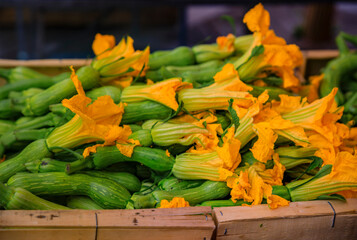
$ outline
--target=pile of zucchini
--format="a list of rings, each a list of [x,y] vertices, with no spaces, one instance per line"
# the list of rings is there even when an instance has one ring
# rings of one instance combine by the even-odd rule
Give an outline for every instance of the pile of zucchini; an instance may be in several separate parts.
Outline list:
[[[77,92],[68,72],[53,76],[48,76],[26,67],[17,67],[9,69],[0,69],[0,76],[8,82],[0,88],[0,169],[0,209],[118,209],[149,208],[159,207],[162,200],[170,200],[177,196],[183,198],[192,206],[233,206],[251,203],[240,200],[233,202],[229,195],[231,190],[225,181],[218,181],[198,179],[185,180],[178,178],[179,161],[184,165],[183,154],[194,145],[194,139],[184,139],[184,131],[207,131],[207,129],[198,129],[192,124],[176,124],[180,130],[167,133],[166,128],[173,129],[171,120],[183,113],[193,116],[189,106],[182,105],[183,94],[177,94],[179,105],[177,111],[161,103],[148,99],[136,102],[129,99],[128,89],[102,82],[102,68],[94,64],[79,68],[76,73],[88,98],[95,100],[102,96],[109,95],[116,104],[125,103],[124,112],[120,125],[129,125],[132,133],[129,138],[140,142],[140,146],[135,147],[130,157],[124,154],[115,146],[106,146],[100,147],[86,158],[82,155],[85,148],[97,143],[88,143],[68,148],[57,145],[52,133],[72,119],[75,115],[61,104],[61,100],[73,97]],[[264,77],[249,75],[244,70],[253,66],[256,57],[263,53],[264,49],[258,47],[248,50],[253,40],[253,35],[235,37],[234,51],[225,52],[218,49],[217,44],[201,44],[192,48],[182,46],[172,50],[154,52],[150,54],[146,75],[138,74],[130,86],[138,88],[145,85],[149,79],[155,83],[172,78],[181,78],[183,82],[191,83],[195,91],[214,83],[214,77],[228,63],[235,63],[242,81],[253,88],[249,92],[256,98],[267,89],[269,93],[269,100],[279,100],[279,94],[293,95],[294,93],[282,88],[282,79],[273,73],[265,73]],[[291,179],[325,175],[332,169],[323,168],[317,173],[315,160],[314,153],[316,149],[307,149],[301,152],[308,155],[300,156],[299,149],[291,148],[276,148],[276,152],[281,152],[281,161],[287,169],[286,174]],[[341,57],[330,63],[324,71],[325,77],[320,89],[322,97],[327,94],[345,77],[344,72],[356,72],[356,54],[347,52],[345,45],[340,45]],[[222,146],[223,137],[232,125],[246,124],[245,119],[239,119],[231,104],[227,110],[215,110],[216,122],[222,130],[218,137]],[[256,161],[249,150],[254,136],[248,136],[240,151],[242,158],[239,170]],[[356,117],[356,92],[337,94],[341,104],[345,102],[345,110]],[[284,186],[274,186],[273,192],[281,196],[290,194]],[[341,36],[356,45],[355,39],[346,34]],[[262,81],[264,86],[253,84],[256,79]],[[285,140],[281,145],[289,145]],[[290,190],[297,187],[296,183]],[[251,55],[245,56],[248,51]]]

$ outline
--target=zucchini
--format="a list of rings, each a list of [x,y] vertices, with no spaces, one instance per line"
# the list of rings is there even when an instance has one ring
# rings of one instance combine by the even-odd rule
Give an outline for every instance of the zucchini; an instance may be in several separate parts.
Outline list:
[[[126,172],[116,172],[96,171],[87,171],[82,173],[89,175],[90,176],[104,178],[112,180],[122,185],[128,190],[131,192],[136,192],[140,190],[141,184],[141,183],[138,178],[134,175],[130,173]]]
[[[127,124],[136,123],[140,121],[143,121],[155,118],[156,119],[165,119],[169,117],[172,113],[172,109],[169,108],[162,104],[153,101],[147,100],[146,101],[131,103],[127,103],[127,104],[124,108],[124,112],[121,123],[123,124]]]
[[[163,66],[182,66],[193,65],[195,62],[195,56],[191,48],[183,46],[181,46],[172,50],[164,51],[158,51],[151,54],[150,53],[149,62],[149,68],[153,70],[158,69]]]
[[[172,176],[173,177],[166,178],[161,180],[158,184],[159,188],[166,191],[179,190],[188,189],[200,186],[201,185],[206,181],[202,180],[183,180]]]
[[[135,147],[132,155],[130,158],[125,156],[120,152],[116,146],[107,146],[105,147],[97,148],[97,152],[93,154],[93,162],[96,169],[102,169],[112,164],[119,162],[132,161],[141,163],[146,166],[154,170],[162,172],[165,171],[169,171],[172,169],[175,159],[167,156],[164,150],[146,147],[141,147],[139,146]]]
[[[22,209],[27,210],[65,210],[70,208],[63,206],[51,202],[41,198],[24,189],[19,187],[14,187],[6,186],[0,182],[0,206],[4,207],[5,209],[12,210]]]
[[[142,129],[134,132],[129,136],[129,139],[139,140],[140,144],[145,147],[151,146],[153,142],[151,134],[151,131],[147,129]]]
[[[101,207],[88,197],[82,196],[70,196],[67,200],[67,206],[72,209],[78,209],[93,210],[97,210],[104,209]]]
[[[48,88],[44,91],[31,97],[26,100],[26,105],[22,111],[25,116],[38,116],[43,114],[49,111],[49,105],[61,102],[63,99],[71,97],[76,94],[76,90],[71,78],[68,78],[55,84]],[[80,67],[76,74],[81,82],[84,90],[88,90],[94,87],[99,84],[100,79],[99,72],[90,66]]]
[[[181,190],[166,191],[160,190],[156,190],[149,194],[145,195],[133,195],[132,199],[134,202],[134,208],[152,208],[158,205],[163,199],[170,200],[175,197],[182,197],[192,205],[196,205],[202,202],[215,199],[220,199],[226,197],[229,193],[231,189],[227,186],[225,182],[211,181],[206,181],[199,187]]]
[[[44,139],[40,139],[31,143],[25,147],[26,148],[21,151],[21,153],[12,158],[0,163],[0,182],[4,182],[6,181],[12,176],[18,172],[26,170],[25,163],[29,162],[46,157],[50,156],[51,154],[48,149],[47,147],[46,140]]]
[[[110,209],[121,208],[125,208],[128,201],[131,195],[123,186],[109,179],[99,178],[83,174],[78,174],[68,175],[65,173],[54,172],[50,173],[19,173],[10,178],[7,185],[14,187],[21,187],[37,195],[84,195],[89,197],[101,207]]]

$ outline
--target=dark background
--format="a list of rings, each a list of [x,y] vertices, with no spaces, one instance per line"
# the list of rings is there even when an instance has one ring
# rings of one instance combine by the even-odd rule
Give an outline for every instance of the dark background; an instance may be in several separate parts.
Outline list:
[[[232,31],[231,25],[220,17],[227,14],[235,19],[237,36],[249,33],[242,21],[244,14],[259,1],[159,1],[151,1],[89,0],[0,0],[0,58],[17,59],[68,58],[88,58],[93,56],[91,45],[96,33],[116,35],[117,41],[124,35],[130,35],[134,40],[135,49],[143,49],[146,45],[150,45],[152,51],[172,48],[182,45],[192,46],[198,43],[207,43],[214,42],[217,36],[225,35]],[[333,1],[325,2],[319,1],[313,2],[303,1],[262,1],[266,9],[270,12],[271,20],[271,28],[275,30],[277,35],[285,38],[287,42],[297,44],[303,49],[336,49],[334,39],[337,34],[341,30],[351,34],[357,34],[357,3],[353,1],[345,2]]]

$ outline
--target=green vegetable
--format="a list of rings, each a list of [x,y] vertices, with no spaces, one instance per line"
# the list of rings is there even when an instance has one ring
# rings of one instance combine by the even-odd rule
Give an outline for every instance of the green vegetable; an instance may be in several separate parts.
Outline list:
[[[93,210],[97,210],[104,209],[101,207],[88,197],[82,196],[70,196],[67,200],[67,206],[72,209],[78,209]]]
[[[37,195],[84,195],[89,197],[101,207],[110,209],[117,208],[125,208],[126,205],[131,195],[123,186],[109,179],[99,178],[83,174],[78,174],[68,175],[64,173],[56,172],[51,173],[19,173],[10,178],[8,182],[8,186],[21,187]]]
[[[22,111],[25,116],[38,116],[43,114],[49,111],[49,106],[52,104],[58,103],[65,98],[69,98],[73,96],[76,92],[75,86],[70,78],[66,78],[68,79],[63,80],[48,88],[44,91],[40,93],[33,96],[26,101],[26,105]],[[85,91],[92,88],[99,84],[100,79],[99,72],[90,66],[80,67],[76,74],[81,82]]]
[[[192,48],[182,46],[172,50],[164,51],[157,51],[151,54],[150,53],[149,64],[149,68],[153,70],[154,69],[158,69],[163,66],[184,66],[191,65],[195,63],[195,57],[191,49]]]
[[[108,95],[112,98],[115,103],[119,103],[120,102],[121,90],[120,88],[113,86],[105,86],[97,88],[96,88],[86,93],[86,96],[90,98],[94,101],[99,97],[102,96]]]
[[[172,177],[162,179],[158,184],[159,188],[166,191],[179,190],[188,189],[200,186],[202,184],[206,181],[203,180],[182,180],[172,176]]]
[[[19,154],[12,158],[0,163],[0,182],[4,182],[6,181],[12,176],[18,172],[26,170],[25,165],[25,163],[29,162],[46,157],[50,156],[51,154],[47,147],[45,139],[41,139],[33,142],[26,146],[26,148]]]
[[[216,207],[222,207],[237,206],[241,206],[243,204],[252,204],[248,202],[246,202],[243,200],[238,200],[235,202],[234,202],[230,199],[226,199],[228,200],[214,200],[202,202],[199,206],[210,206],[211,208]]]
[[[124,112],[121,123],[124,124],[129,124],[147,120],[154,118],[157,119],[165,119],[169,117],[172,113],[172,109],[169,108],[162,104],[152,101],[147,100],[149,101],[145,101],[134,103],[127,103],[127,106],[124,107]]]
[[[97,171],[87,171],[82,173],[89,175],[90,176],[104,178],[112,180],[120,184],[125,187],[125,188],[131,192],[135,192],[139,191],[141,187],[141,183],[138,178],[134,175],[130,173],[126,172],[117,172]]]
[[[141,145],[146,147],[151,146],[153,142],[151,134],[151,131],[147,129],[142,129],[134,132],[130,135],[129,139],[137,140],[139,141]]]
[[[93,163],[97,169],[102,169],[112,164],[119,162],[129,161],[138,162],[144,165],[149,167],[154,170],[162,172],[165,171],[169,171],[172,169],[175,159],[167,156],[164,150],[146,147],[141,147],[139,146],[135,147],[133,153],[131,157],[123,156],[116,146],[108,146],[106,147],[97,148],[97,152],[93,154]]]
[[[2,77],[6,79],[9,83],[13,83],[18,81],[27,80],[31,81],[33,79],[44,78],[49,77],[32,69],[27,67],[19,66],[17,67],[8,69],[4,68],[0,68],[0,77]]]
[[[5,85],[0,88],[0,99],[2,99],[7,98],[10,92],[13,91],[18,91],[25,90],[31,88],[42,88],[44,89],[49,87],[69,77],[69,73],[65,73],[60,75],[56,78],[45,77],[30,79],[32,80],[24,80],[18,81],[11,83]]]
[[[49,158],[42,158],[44,159],[32,161],[25,163],[25,166],[28,171],[35,173],[56,172],[64,172],[68,174],[85,169],[89,168],[89,169],[93,168],[93,164],[90,158],[82,159],[75,161],[68,163],[70,162],[61,161]]]
[[[4,207],[5,209],[12,210],[22,209],[27,210],[66,210],[70,208],[68,208],[51,202],[41,198],[24,189],[20,187],[16,187],[6,186],[0,182],[0,206]]]
[[[134,202],[134,208],[152,208],[159,204],[163,199],[170,200],[175,197],[182,197],[192,205],[196,205],[205,201],[216,199],[225,198],[229,193],[231,188],[227,187],[226,182],[213,181],[207,181],[198,187],[188,189],[180,190],[166,191],[160,190],[156,190],[149,194],[145,195],[135,195],[131,198]]]

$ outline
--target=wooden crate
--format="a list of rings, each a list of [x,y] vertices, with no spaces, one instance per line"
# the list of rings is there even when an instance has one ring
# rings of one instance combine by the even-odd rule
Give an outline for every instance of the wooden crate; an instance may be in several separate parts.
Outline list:
[[[235,239],[254,240],[259,239],[263,240],[280,239],[305,240],[306,239],[314,240],[321,239],[356,239],[357,235],[357,199],[348,199],[346,203],[339,201],[322,201],[292,202],[289,206],[271,210],[266,205],[250,206],[214,208],[213,214],[216,224],[216,239],[226,240]]]
[[[149,209],[127,210],[70,210],[50,211],[28,210],[6,210],[0,211],[0,240],[35,240],[39,239],[60,240],[84,240],[88,239],[99,240],[128,239],[132,240],[153,239],[196,239],[207,240],[212,238],[215,228],[215,224],[212,218],[210,207],[187,207],[189,208],[169,209]]]

